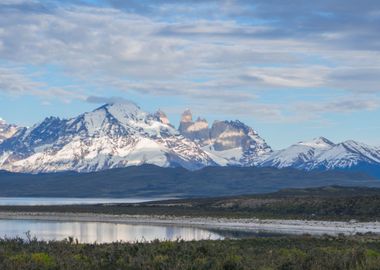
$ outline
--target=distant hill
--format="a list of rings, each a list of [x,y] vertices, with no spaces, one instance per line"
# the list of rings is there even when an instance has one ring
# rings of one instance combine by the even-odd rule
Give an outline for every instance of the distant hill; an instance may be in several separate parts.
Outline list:
[[[307,172],[290,168],[277,169],[273,168],[237,167],[207,167],[193,172],[182,168],[164,168],[152,165],[144,165],[96,172],[86,173],[68,172],[41,174],[32,174],[12,173],[0,170],[0,196],[63,197],[112,197],[161,196],[196,197],[224,196],[273,192],[285,188],[301,188],[327,186],[334,185],[349,186],[380,187],[380,180],[361,173],[350,173],[339,171],[328,171],[324,172],[316,171]]]

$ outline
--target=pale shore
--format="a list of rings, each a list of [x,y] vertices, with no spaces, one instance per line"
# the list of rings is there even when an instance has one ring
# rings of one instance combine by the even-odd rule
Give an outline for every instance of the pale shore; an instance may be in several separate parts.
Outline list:
[[[114,215],[87,213],[50,213],[28,212],[0,212],[0,219],[23,220],[57,221],[66,222],[101,222],[143,225],[162,226],[170,226],[193,227],[208,229],[216,229],[237,231],[258,232],[265,232],[285,234],[305,234],[320,235],[324,234],[335,235],[339,234],[352,235],[358,233],[373,233],[380,234],[380,222],[363,222],[313,221],[300,220],[248,219],[211,218],[203,217],[179,217],[165,216],[127,215]]]

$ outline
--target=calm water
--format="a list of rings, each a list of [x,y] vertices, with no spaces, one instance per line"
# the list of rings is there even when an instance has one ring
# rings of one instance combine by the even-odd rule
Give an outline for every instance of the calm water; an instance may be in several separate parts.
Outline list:
[[[151,198],[153,197],[147,198],[44,198],[22,197],[0,197],[0,206],[3,205],[34,205],[62,205],[85,204],[102,204],[107,203],[111,204],[116,203],[136,203],[150,201],[154,201],[166,199],[172,199],[168,197],[162,198],[164,197]]]
[[[0,238],[8,237],[9,238],[20,237],[26,239],[26,232],[30,232],[31,236],[36,236],[38,240],[62,240],[68,237],[76,238],[80,243],[108,243],[118,241],[130,242],[141,241],[151,241],[156,239],[163,240],[172,240],[181,239],[185,240],[222,239],[225,237],[217,233],[202,229],[186,227],[166,226],[156,226],[138,225],[120,224],[97,222],[72,222],[50,221],[28,220],[0,220]]]

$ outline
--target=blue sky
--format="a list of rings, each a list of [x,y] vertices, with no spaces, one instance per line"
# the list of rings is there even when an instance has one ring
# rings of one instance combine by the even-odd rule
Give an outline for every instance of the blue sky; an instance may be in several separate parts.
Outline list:
[[[167,0],[146,1],[138,0],[76,0],[68,1],[2,0],[0,4],[0,116],[8,122],[29,126],[48,116],[70,117],[91,110],[116,97],[134,101],[150,113],[160,108],[168,114],[173,124],[177,125],[182,111],[189,107],[195,116],[204,117],[210,121],[239,119],[257,130],[274,149],[282,148],[298,141],[324,136],[336,142],[352,139],[380,146],[380,3],[376,0],[322,0],[318,1],[250,0],[185,0],[181,1]]]

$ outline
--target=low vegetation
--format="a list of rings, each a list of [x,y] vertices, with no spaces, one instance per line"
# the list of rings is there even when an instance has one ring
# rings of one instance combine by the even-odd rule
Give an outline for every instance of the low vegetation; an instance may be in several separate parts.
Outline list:
[[[244,196],[192,199],[172,200],[166,201],[132,204],[116,204],[60,206],[0,206],[0,211],[51,212],[99,213],[111,214],[152,215],[189,216],[216,217],[247,218],[301,219],[328,220],[342,220],[349,221],[353,219],[360,221],[375,221],[380,220],[380,189],[370,188],[364,188],[342,187],[333,186],[331,187],[304,189],[288,189],[273,193],[267,194]]]
[[[370,235],[348,237],[341,236],[335,237],[326,236],[318,238],[307,236],[252,238],[239,240],[199,241],[183,242],[185,241],[167,242],[154,241],[150,243],[81,244],[72,239],[56,242],[40,242],[35,239],[24,240],[20,239],[8,239],[0,240],[0,269],[132,269],[264,269],[338,269],[379,269],[380,261],[380,241],[378,237]]]
[[[244,239],[235,240],[231,239],[213,241],[209,240],[184,242],[180,240],[172,242],[156,241],[149,243],[82,244],[71,238],[64,241],[41,242],[29,236],[25,239],[0,239],[0,269],[156,269],[317,269],[380,269],[380,236],[370,234],[350,236],[330,236],[314,237],[306,235],[302,236],[287,236],[275,235],[255,236],[249,235]],[[1,206],[0,211],[61,212],[86,212],[116,214],[143,214],[189,216],[238,217],[290,218],[348,220],[354,219],[367,221],[380,219],[380,189],[362,188],[332,187],[283,190],[275,193],[258,195],[195,199],[188,199],[132,204],[56,206]]]

